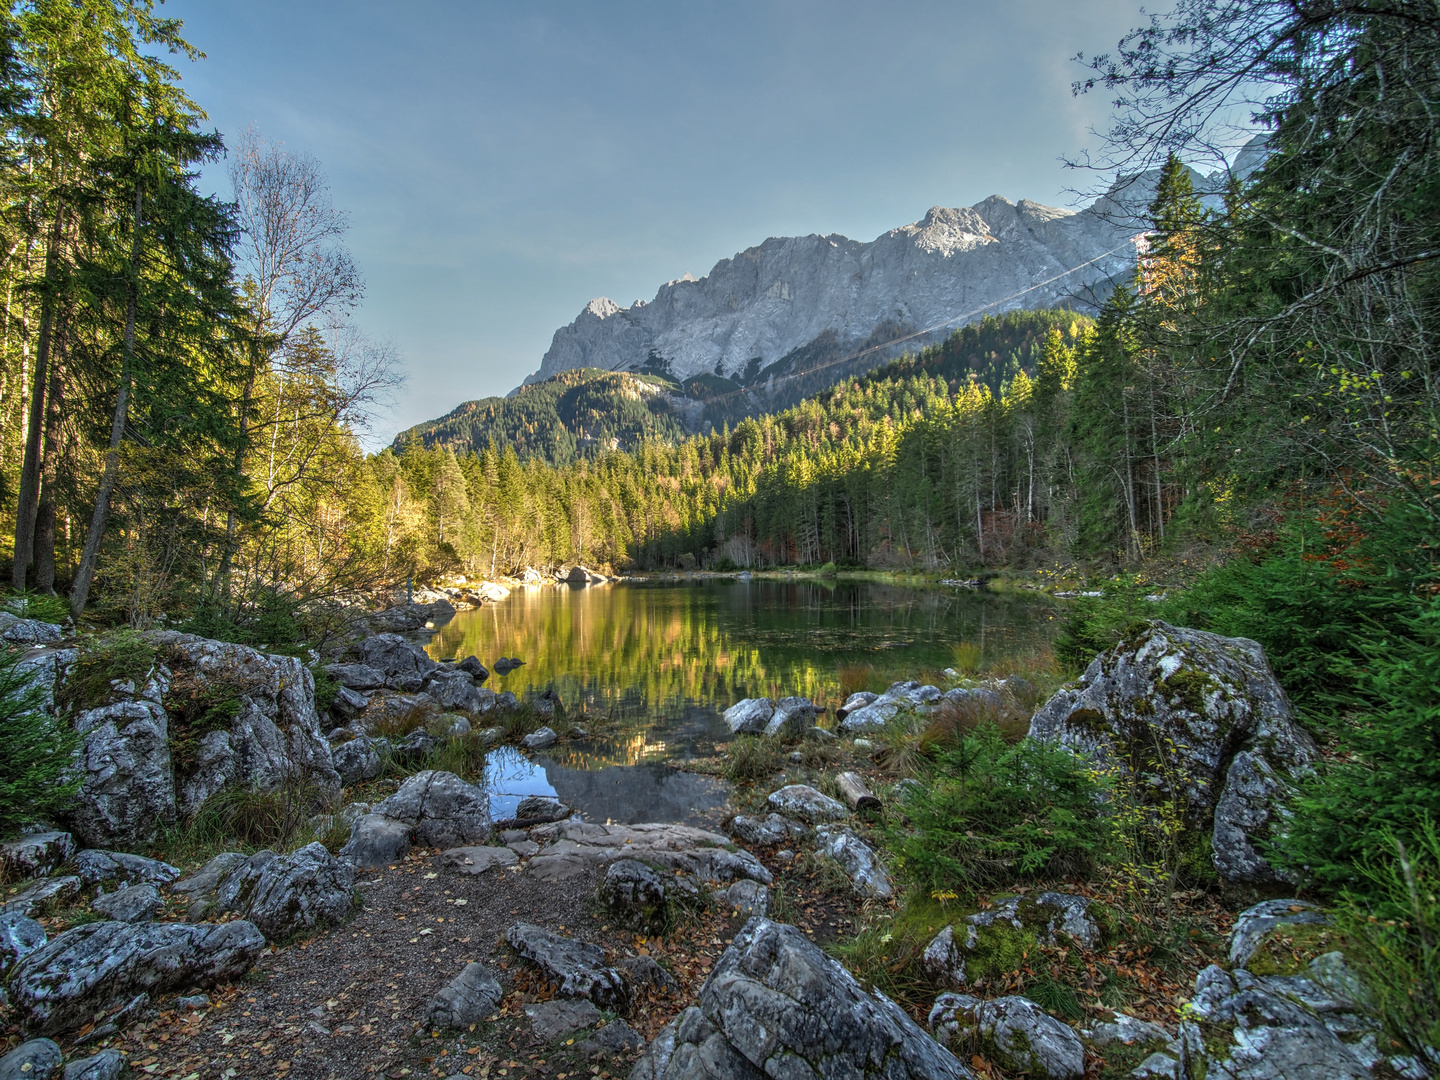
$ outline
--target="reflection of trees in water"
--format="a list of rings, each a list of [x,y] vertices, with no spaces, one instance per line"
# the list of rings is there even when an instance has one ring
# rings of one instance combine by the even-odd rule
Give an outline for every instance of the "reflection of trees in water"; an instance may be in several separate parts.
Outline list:
[[[556,686],[568,706],[579,703],[592,712],[615,711],[620,718],[661,715],[666,727],[689,722],[679,713],[685,702],[722,706],[743,696],[801,694],[823,703],[836,694],[836,667],[842,663],[884,662],[889,654],[916,668],[947,665],[953,643],[967,639],[983,645],[987,661],[1049,639],[1043,605],[1014,599],[867,583],[712,582],[692,585],[522,589],[503,602],[460,614],[437,632],[428,650],[436,657],[478,655],[488,666],[501,655],[522,657],[527,665],[505,678],[494,677],[489,685],[521,694],[533,687]]]
[[[537,760],[562,802],[585,813],[588,819],[599,822],[632,823],[653,821],[712,826],[718,823],[727,803],[728,789],[724,783],[709,777],[683,772],[657,764],[619,766],[583,771],[557,766],[556,762],[543,757]]]

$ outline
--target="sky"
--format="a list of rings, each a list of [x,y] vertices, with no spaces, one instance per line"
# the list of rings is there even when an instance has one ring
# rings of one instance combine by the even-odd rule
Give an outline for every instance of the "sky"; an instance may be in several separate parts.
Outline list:
[[[231,141],[252,124],[267,139],[319,159],[351,226],[346,241],[368,285],[355,321],[369,335],[392,344],[406,367],[406,384],[372,426],[372,447],[469,399],[506,393],[537,368],[553,334],[598,295],[627,306],[687,272],[700,277],[718,261],[772,236],[839,233],[862,241],[918,219],[933,205],[971,205],[993,194],[1077,207],[1097,180],[1061,162],[1095,146],[1109,109],[1103,92],[1075,98],[1069,87],[1084,71],[1071,57],[1108,51],[1141,16],[1134,0],[952,0],[948,3],[773,0],[769,3],[481,2],[474,0],[168,0],[161,13],[185,21],[184,36],[207,57],[178,63],[186,90]],[[228,197],[224,164],[209,167],[201,185]]]

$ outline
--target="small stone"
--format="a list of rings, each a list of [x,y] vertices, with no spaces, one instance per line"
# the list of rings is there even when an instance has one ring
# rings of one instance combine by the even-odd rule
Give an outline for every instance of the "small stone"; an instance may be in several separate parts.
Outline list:
[[[440,865],[466,875],[476,876],[493,869],[516,865],[519,861],[519,854],[509,847],[476,846],[454,848],[444,851],[440,857]]]
[[[196,1011],[210,1007],[211,1001],[208,995],[203,994],[178,997],[175,1003],[177,1007],[191,1011]]]
[[[664,992],[678,992],[678,984],[671,974],[651,957],[647,956],[623,957],[616,961],[616,968],[621,971],[631,986],[649,987]]]
[[[613,1020],[595,1033],[589,1040],[602,1050],[619,1053],[640,1051],[646,1044],[644,1038],[624,1021],[619,1019]]]
[[[547,796],[528,796],[520,801],[517,807],[515,816],[516,820],[531,824],[545,823],[563,820],[571,815],[571,808],[556,798]]]
[[[428,1007],[424,1020],[424,1028],[431,1030],[445,1030],[466,1028],[487,1016],[503,998],[503,992],[495,976],[483,963],[471,962],[433,998]]]
[[[47,1037],[26,1041],[0,1058],[0,1080],[47,1080],[58,1076],[63,1060],[63,1055],[58,1045]]]
[[[893,887],[887,872],[873,849],[849,829],[837,829],[832,826],[821,826],[816,829],[821,851],[840,864],[851,879],[857,895],[868,898],[889,899],[893,893]]]
[[[721,894],[724,904],[742,916],[766,915],[768,911],[769,891],[764,885],[748,880],[742,880],[733,883]]]
[[[796,784],[784,787],[770,794],[767,799],[767,807],[772,811],[784,816],[804,821],[812,825],[825,821],[841,821],[849,817],[849,813],[842,804],[809,786]]]
[[[742,815],[738,815],[729,822],[728,828],[732,835],[746,843],[757,846],[766,846],[782,842],[792,836],[804,836],[808,831],[804,825],[772,812],[763,820]]]
[[[558,735],[552,728],[545,726],[521,739],[521,745],[528,749],[537,750],[546,749],[555,745],[558,740]]]
[[[69,875],[42,879],[39,883],[0,904],[0,914],[15,914],[25,916],[32,916],[74,901],[81,895],[82,881],[78,876]]]

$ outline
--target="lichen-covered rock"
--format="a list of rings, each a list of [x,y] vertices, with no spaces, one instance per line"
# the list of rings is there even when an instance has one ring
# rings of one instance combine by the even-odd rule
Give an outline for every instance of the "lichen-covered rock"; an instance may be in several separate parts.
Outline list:
[[[936,1041],[960,1055],[975,1054],[994,1061],[1004,1069],[1027,1076],[1057,1080],[1079,1080],[1085,1073],[1083,1045],[1076,1033],[1025,997],[1011,996],[985,1001],[967,995],[948,993],[938,997],[929,1015],[929,1024]]]
[[[265,948],[265,938],[254,925],[243,920],[220,924],[142,923],[101,922],[86,924],[63,933],[17,964],[9,984],[11,1002],[26,1030],[48,1034],[72,1030],[143,993],[157,993],[232,980],[249,971]]]
[[[181,871],[168,863],[124,852],[95,849],[84,849],[76,857],[76,873],[86,885],[139,884],[149,883],[166,886],[180,877]]]
[[[1012,897],[991,910],[973,913],[954,926],[945,926],[929,944],[922,955],[922,966],[930,977],[941,986],[964,987],[975,978],[1012,970],[1019,965],[1026,951],[1035,944],[1055,945],[1070,940],[1091,949],[1102,941],[1103,928],[1097,920],[1095,904],[1084,897],[1055,892],[1037,894]],[[977,964],[985,970],[975,971]]]
[[[1228,973],[1213,965],[1200,972],[1191,1002],[1187,1005],[1180,1030],[1182,1076],[1221,1080],[1365,1080],[1371,1076],[1370,1065],[1381,1060],[1372,1040],[1363,1040],[1365,1022],[1353,1004],[1336,999],[1318,984],[1306,978],[1258,978],[1243,970]]]
[[[50,1039],[42,1038],[27,1041],[0,1057],[0,1080],[58,1080],[63,1059],[63,1054],[58,1045]]]
[[[193,814],[209,796],[230,785],[271,792],[301,777],[331,796],[338,794],[341,786],[315,707],[313,673],[297,658],[263,653],[250,647],[171,632],[155,632],[148,637],[165,652],[172,667],[190,677],[235,689],[239,709],[227,728],[206,733],[200,739],[194,758],[178,781],[178,809]]]
[[[751,880],[745,879],[733,883],[717,896],[722,903],[736,913],[746,916],[763,916],[768,913],[769,891],[765,886]]]
[[[0,639],[15,645],[45,645],[61,640],[65,635],[64,628],[57,624],[47,623],[37,619],[21,618],[9,611],[0,611]]]
[[[0,984],[9,971],[17,962],[45,945],[47,938],[44,927],[37,921],[19,912],[0,913]]]
[[[562,880],[621,859],[637,859],[651,865],[677,871],[707,882],[727,882],[744,878],[769,885],[773,876],[750,852],[730,850],[725,836],[689,826],[649,823],[634,825],[601,825],[572,819],[532,828],[530,836],[547,843],[528,863],[528,872],[540,878]]]
[[[720,959],[700,990],[697,1005],[686,1009],[653,1040],[631,1074],[631,1080],[760,1080],[767,1078],[843,1077],[849,1080],[970,1080],[970,1070],[917,1026],[905,1012],[883,995],[867,993],[854,977],[795,928],[760,917],[751,919]]]
[[[346,919],[353,905],[354,868],[349,862],[332,856],[322,844],[312,843],[287,856],[264,850],[235,866],[217,886],[216,898],[218,909],[242,915],[262,931],[269,940],[281,940],[303,931],[335,925]]]
[[[1238,915],[1230,936],[1228,954],[1231,966],[1235,968],[1245,967],[1260,947],[1265,938],[1274,930],[1285,925],[1328,925],[1330,921],[1321,908],[1309,902],[1293,899],[1274,899],[1261,902],[1243,911]]]
[[[479,689],[469,673],[455,668],[435,670],[425,677],[424,690],[442,709],[475,712],[481,707]]]
[[[1143,1047],[1158,1047],[1167,1045],[1172,1041],[1169,1033],[1159,1025],[1141,1020],[1124,1013],[1113,1012],[1110,1019],[1096,1022],[1082,1034],[1099,1049],[1113,1044],[1136,1045]]]
[[[123,885],[114,892],[101,895],[91,902],[93,909],[110,920],[127,923],[151,921],[164,907],[157,887],[151,884]]]
[[[332,749],[333,764],[344,785],[349,786],[379,775],[382,763],[376,747],[376,741],[363,735],[339,744]]]
[[[171,889],[171,893],[189,901],[190,905],[187,917],[192,921],[200,921],[214,913],[216,904],[216,894],[222,881],[242,864],[247,862],[250,857],[238,852],[225,852],[215,856],[194,874],[176,882]]]
[[[1279,800],[1294,778],[1308,768],[1316,753],[1313,741],[1296,723],[1289,703],[1257,642],[1175,627],[1156,620],[1095,658],[1077,683],[1058,692],[1032,717],[1030,737],[1059,742],[1093,758],[1101,767],[1127,773],[1139,762],[1163,792],[1179,799],[1192,826],[1213,829],[1214,862],[1224,882],[1264,886],[1283,879],[1257,851],[1276,826]]]
[[[851,879],[857,895],[867,898],[886,900],[893,896],[893,887],[887,871],[872,848],[848,828],[821,825],[817,829],[818,850],[838,862]]]
[[[25,916],[34,916],[64,905],[78,898],[82,890],[81,878],[74,875],[46,877],[34,885],[0,904],[0,914],[17,914]]]
[[[537,966],[559,987],[560,993],[568,996],[589,998],[599,1008],[623,1011],[629,1002],[629,992],[621,974],[606,962],[604,949],[599,946],[551,933],[535,925],[521,922],[512,925],[505,933],[505,940],[516,953]]]
[[[504,994],[493,973],[484,965],[478,962],[467,963],[457,976],[436,994],[429,1004],[423,1022],[424,1029],[440,1031],[467,1028],[490,1014]]]
[[[381,633],[360,641],[351,650],[358,662],[384,672],[387,686],[398,689],[419,689],[425,677],[440,667],[419,647],[397,633]]]
[[[362,867],[377,867],[387,865],[404,856],[413,844],[444,849],[485,842],[492,832],[488,795],[449,772],[424,770],[408,778],[397,791],[355,822],[350,839],[340,853],[340,858]]]
[[[597,898],[612,920],[622,926],[638,932],[660,934],[666,929],[671,901],[678,899],[698,899],[699,889],[689,878],[682,878],[669,871],[663,873],[634,859],[622,859],[611,863],[599,888]]]
[[[849,817],[849,812],[842,804],[807,785],[794,784],[785,786],[767,796],[767,808],[772,812],[813,825],[829,821],[843,821]]]
[[[138,699],[115,702],[78,713],[72,722],[83,740],[79,758],[84,781],[67,818],[72,832],[81,843],[96,847],[141,845],[153,838],[159,830],[176,819],[176,796],[170,752],[168,715],[159,700]]]
[[[771,813],[763,820],[739,814],[728,822],[728,830],[735,836],[746,843],[758,846],[767,846],[782,843],[793,837],[805,835],[808,830],[804,825],[776,813]]]
[[[771,699],[744,699],[724,711],[722,718],[733,734],[761,734],[773,715],[776,703]]]
[[[773,737],[786,738],[798,738],[808,727],[813,726],[820,712],[812,702],[804,697],[792,697],[780,698],[776,703],[772,714],[763,728],[763,734]]]
[[[0,845],[0,872],[15,880],[45,876],[61,866],[75,853],[76,845],[70,833],[55,830],[26,834]]]

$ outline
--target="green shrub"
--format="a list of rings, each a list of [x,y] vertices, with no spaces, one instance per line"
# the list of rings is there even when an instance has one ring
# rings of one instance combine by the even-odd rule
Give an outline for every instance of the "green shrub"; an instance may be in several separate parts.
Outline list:
[[[43,693],[17,665],[21,655],[17,649],[0,652],[0,837],[30,821],[54,817],[68,808],[80,786],[80,776],[66,772],[80,739],[67,723],[44,711]]]
[[[988,724],[960,736],[953,748],[940,751],[931,781],[913,792],[904,805],[909,827],[890,826],[889,847],[898,854],[897,865],[921,890],[973,892],[1023,880],[1039,880],[1088,873],[1105,842],[1105,831],[1096,809],[1101,787],[1086,763],[1065,749],[1027,739],[1011,747],[997,728]]]
[[[131,682],[138,690],[156,666],[156,647],[140,634],[130,629],[118,629],[82,644],[80,657],[69,669],[62,684],[57,691],[57,705],[76,711],[96,707],[104,702],[111,691],[112,681]]]
[[[33,619],[54,624],[62,624],[69,616],[68,602],[63,597],[42,593],[21,592],[12,594],[3,603],[4,609],[22,618]]]
[[[1434,1048],[1440,1047],[1440,834],[1432,820],[1421,824],[1411,845],[1393,838],[1387,848],[1387,857],[1369,860],[1362,866],[1363,898],[1349,894],[1335,914],[1336,930],[1347,939],[1346,958],[1370,990],[1375,1010],[1389,1035],[1416,1056],[1434,1066]]]
[[[1275,858],[1323,889],[1365,895],[1378,882],[1371,862],[1375,852],[1389,849],[1391,838],[1412,846],[1421,840],[1429,823],[1440,821],[1440,596],[1417,605],[1416,615],[1402,621],[1410,633],[1358,641],[1356,646],[1369,661],[1358,673],[1358,687],[1377,704],[1360,715],[1342,737],[1350,758],[1322,764],[1315,775],[1302,782],[1292,825],[1275,846]]]
[[[325,717],[340,691],[340,682],[322,667],[316,667],[311,669],[314,680],[315,692],[315,708],[323,726]]]

